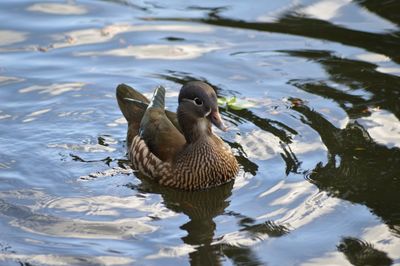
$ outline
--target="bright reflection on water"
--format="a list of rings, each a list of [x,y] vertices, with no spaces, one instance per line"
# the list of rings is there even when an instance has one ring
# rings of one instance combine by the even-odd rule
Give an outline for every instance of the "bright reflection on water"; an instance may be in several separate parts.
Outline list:
[[[400,265],[400,58],[400,1],[346,0],[295,1],[190,1],[7,1],[0,1],[0,100],[0,264],[11,265],[299,265]],[[116,104],[115,89],[119,83],[127,83],[149,96],[156,85],[167,87],[167,109],[174,111],[177,106],[177,95],[182,84],[193,79],[204,80],[214,86],[221,100],[221,112],[231,129],[228,133],[218,132],[234,151],[242,168],[236,182],[205,191],[185,192],[167,189],[135,176],[125,156],[126,123]]]

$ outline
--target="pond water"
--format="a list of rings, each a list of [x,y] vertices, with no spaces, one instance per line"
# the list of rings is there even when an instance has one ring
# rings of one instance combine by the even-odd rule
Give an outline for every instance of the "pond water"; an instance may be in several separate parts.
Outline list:
[[[400,1],[349,0],[213,1],[24,1],[2,0],[0,7],[0,265],[339,265],[400,265]],[[234,184],[197,192],[184,192],[162,188],[148,181],[138,179],[129,167],[126,155],[126,123],[117,105],[114,88],[120,83],[126,83],[149,96],[156,85],[166,86],[168,109],[175,110],[180,86],[189,80],[203,80],[214,86],[221,100],[221,112],[231,131],[217,133],[233,148],[242,169]]]

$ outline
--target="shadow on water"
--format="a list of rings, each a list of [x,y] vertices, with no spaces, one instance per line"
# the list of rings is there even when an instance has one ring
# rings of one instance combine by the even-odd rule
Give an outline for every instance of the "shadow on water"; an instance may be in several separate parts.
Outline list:
[[[400,96],[400,78],[396,76],[379,72],[376,70],[377,66],[371,63],[343,58],[338,57],[327,51],[282,51],[293,56],[306,58],[322,65],[330,77],[330,81],[340,84],[351,90],[357,90],[361,89],[370,93],[372,96],[368,99],[332,87],[322,81],[298,80],[292,80],[290,83],[303,90],[332,100],[336,102],[346,111],[350,118],[357,118],[370,115],[369,107],[378,107],[389,111],[400,119],[400,106],[399,102]]]
[[[221,108],[221,112],[228,117],[232,118],[238,123],[249,122],[264,131],[268,132],[272,134],[280,140],[281,148],[282,150],[280,154],[286,165],[286,174],[287,176],[290,172],[294,173],[298,173],[300,165],[300,163],[295,155],[291,150],[289,144],[292,143],[292,135],[296,135],[299,133],[297,131],[282,123],[276,120],[269,119],[261,117],[256,114],[250,110],[244,108],[239,110],[232,109],[228,108]],[[247,159],[244,153],[245,152],[241,152],[237,158],[239,162],[244,168],[245,171],[255,174],[258,166]],[[241,148],[238,150],[243,151],[243,147],[238,143],[229,143],[232,148]]]
[[[338,251],[342,252],[346,257],[351,264],[356,266],[373,265],[382,265],[380,266],[392,265],[393,260],[388,257],[386,253],[378,250],[372,245],[370,243],[362,241],[358,239],[349,237],[344,237],[340,243],[337,247]]]
[[[164,205],[172,211],[185,214],[190,220],[180,227],[187,232],[186,236],[182,238],[183,242],[195,248],[195,250],[189,254],[191,265],[221,265],[224,257],[229,258],[234,265],[263,265],[262,261],[257,258],[256,254],[252,251],[250,247],[236,245],[226,236],[215,237],[216,224],[214,220],[217,216],[226,215],[233,216],[238,219],[239,231],[244,236],[256,240],[265,237],[280,237],[290,232],[285,226],[276,224],[272,221],[256,224],[254,219],[234,212],[227,211],[230,201],[229,199],[232,193],[233,182],[215,188],[199,191],[190,192],[177,190],[163,187],[150,181],[143,177],[139,177],[142,181],[141,185],[137,186],[127,186],[142,192],[159,194],[163,197]]]
[[[303,57],[321,64],[329,75],[331,81],[344,86],[347,90],[339,90],[321,81],[307,80],[293,80],[288,82],[295,86],[310,93],[318,95],[338,103],[351,119],[344,129],[337,128],[320,114],[303,104],[294,104],[292,108],[303,115],[303,121],[317,131],[329,152],[328,163],[323,166],[320,162],[310,174],[309,179],[320,188],[340,198],[365,205],[371,209],[374,213],[383,219],[396,234],[400,236],[400,205],[397,194],[400,188],[400,170],[398,166],[400,162],[400,149],[387,147],[376,143],[364,128],[354,119],[370,116],[370,108],[377,107],[389,111],[400,119],[400,77],[376,71],[376,65],[360,61],[340,58],[325,51],[285,51],[290,55]],[[370,93],[368,99],[358,96],[352,92],[361,88]]]
[[[240,29],[247,29],[260,31],[282,33],[337,42],[345,45],[363,48],[369,51],[382,54],[388,56],[394,61],[400,63],[400,31],[381,33],[374,33],[345,28],[331,23],[327,21],[308,17],[303,14],[296,11],[287,12],[274,22],[255,22],[225,18],[220,14],[226,9],[222,8],[210,9],[206,18],[150,18],[154,20],[189,21]],[[384,1],[360,0],[357,3],[363,7],[369,8],[373,12],[398,24],[399,24],[398,16],[394,14],[393,10],[400,10],[400,5],[398,1]]]
[[[400,10],[400,4],[398,1],[386,0],[377,1],[371,0],[355,0],[355,2],[369,10],[371,12],[378,14],[378,15],[387,19],[398,25],[400,25],[400,17],[398,16],[398,12],[395,12]]]
[[[321,162],[310,172],[308,178],[313,183],[319,188],[327,192],[331,195],[337,197],[356,203],[365,205],[385,222],[396,235],[400,235],[400,203],[398,200],[398,192],[400,189],[400,170],[399,166],[400,162],[400,148],[389,148],[374,142],[368,133],[361,125],[356,122],[349,122],[344,129],[340,129],[334,126],[319,113],[300,103],[296,102],[292,108],[303,115],[302,121],[318,132],[323,142],[326,146],[329,152],[328,157],[328,161],[324,166]]]

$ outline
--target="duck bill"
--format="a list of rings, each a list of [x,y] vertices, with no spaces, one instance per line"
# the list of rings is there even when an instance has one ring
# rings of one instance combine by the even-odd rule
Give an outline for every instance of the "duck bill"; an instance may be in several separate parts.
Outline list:
[[[225,125],[218,111],[218,110],[216,111],[212,111],[210,115],[211,121],[215,126],[223,131],[227,131],[228,128]]]

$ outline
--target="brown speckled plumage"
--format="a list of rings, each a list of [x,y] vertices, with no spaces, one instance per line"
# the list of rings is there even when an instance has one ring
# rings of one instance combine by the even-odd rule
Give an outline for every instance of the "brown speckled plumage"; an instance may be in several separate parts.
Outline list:
[[[206,84],[202,82],[191,82],[183,87],[180,94],[177,118],[164,113],[164,89],[160,88],[156,91],[152,101],[146,111],[142,110],[135,113],[141,113],[141,117],[135,119],[141,118],[140,129],[137,121],[129,121],[128,118],[132,119],[132,116],[125,115],[124,111],[129,108],[123,108],[125,104],[121,96],[127,94],[117,88],[117,96],[120,107],[128,121],[128,144],[128,155],[134,167],[141,173],[152,178],[162,185],[179,189],[194,190],[218,186],[234,179],[238,171],[238,164],[229,147],[216,135],[212,132],[211,122],[223,129],[224,126],[219,116],[215,92]],[[176,120],[180,121],[177,127]],[[134,104],[136,108],[138,104]]]

